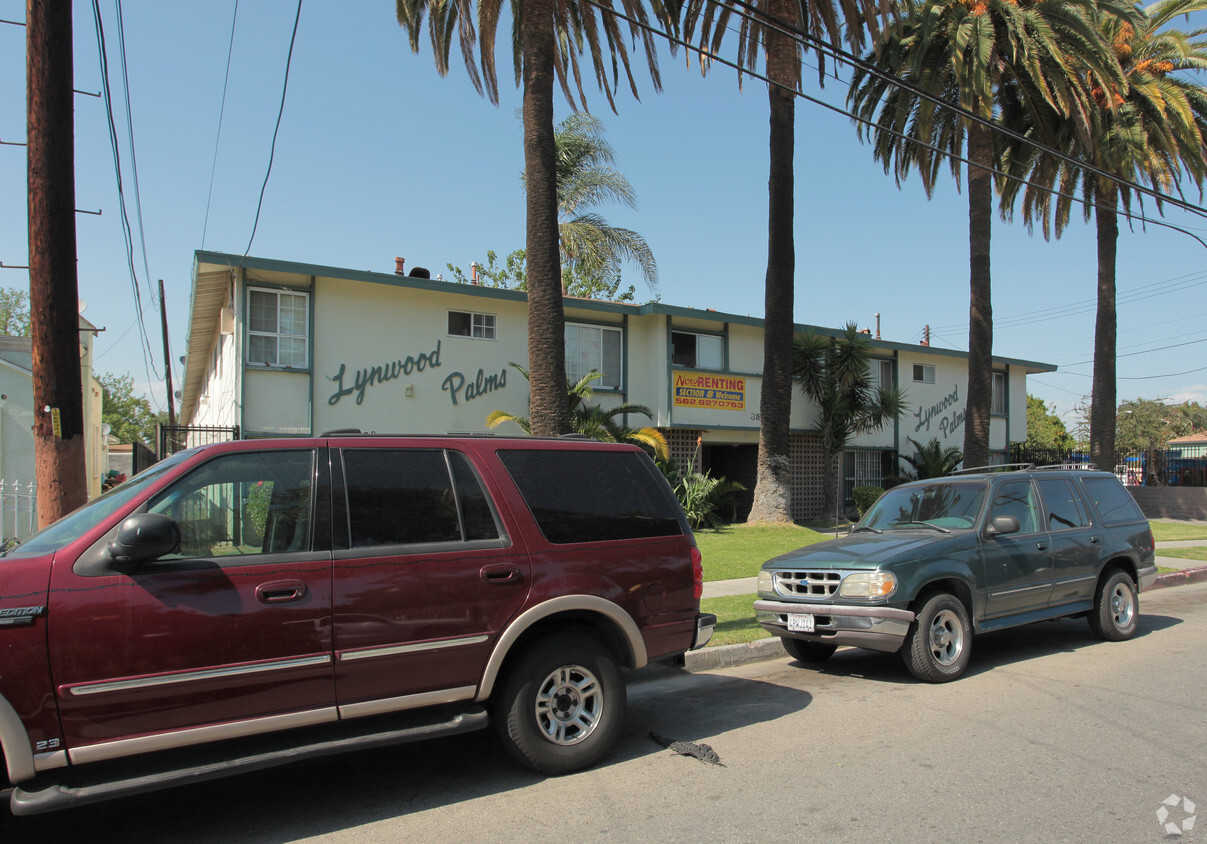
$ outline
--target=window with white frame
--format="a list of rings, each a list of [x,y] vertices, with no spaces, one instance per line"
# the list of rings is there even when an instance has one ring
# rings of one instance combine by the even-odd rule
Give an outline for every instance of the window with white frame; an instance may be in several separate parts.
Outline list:
[[[1006,411],[1006,373],[995,371],[992,374],[992,404],[991,413],[994,415],[1005,415]]]
[[[592,382],[593,389],[622,389],[622,331],[616,328],[567,323],[565,329],[565,364],[567,379],[572,382],[577,382],[594,370],[602,373],[603,377]]]
[[[913,381],[918,383],[935,384],[935,370],[933,365],[921,364],[914,364],[912,368],[913,370]]]
[[[880,389],[889,390],[893,389],[893,363],[889,360],[872,360],[869,365],[869,374],[873,386]]]
[[[306,367],[308,363],[308,293],[255,289],[249,289],[248,345],[248,363],[287,367]]]
[[[720,370],[724,368],[724,338],[720,336],[677,331],[671,331],[672,365],[702,369]]]
[[[492,340],[496,339],[496,318],[494,314],[477,313],[456,311],[449,310],[448,315],[448,335],[453,336],[461,336]]]

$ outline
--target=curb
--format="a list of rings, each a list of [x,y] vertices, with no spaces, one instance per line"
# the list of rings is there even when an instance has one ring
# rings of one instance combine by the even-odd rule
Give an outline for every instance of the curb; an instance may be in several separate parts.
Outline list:
[[[751,642],[686,652],[684,668],[690,672],[701,672],[733,667],[788,656],[778,637],[773,636]],[[1158,575],[1149,590],[1202,582],[1207,582],[1207,565]]]

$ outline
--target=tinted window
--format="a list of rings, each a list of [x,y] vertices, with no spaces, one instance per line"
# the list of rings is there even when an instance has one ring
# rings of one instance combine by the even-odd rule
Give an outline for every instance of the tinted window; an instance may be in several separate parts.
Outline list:
[[[1045,507],[1047,528],[1052,531],[1064,530],[1071,528],[1089,525],[1089,519],[1071,484],[1066,479],[1048,479],[1039,479],[1038,483]]]
[[[516,484],[545,538],[554,543],[588,542],[681,534],[677,508],[661,481],[648,470],[642,455],[632,452],[507,450],[498,452],[498,456]]]
[[[1017,518],[1020,526],[1020,533],[1026,534],[1038,531],[1037,509],[1032,487],[1030,481],[1012,481],[1000,484],[994,496],[991,517],[1006,516],[1013,516]]]
[[[465,536],[466,540],[491,539],[499,538],[500,533],[489,500],[477,476],[467,458],[460,452],[448,452],[464,522]]]
[[[1091,478],[1082,478],[1083,484],[1099,513],[1105,525],[1114,525],[1143,521],[1145,517],[1131,496],[1118,480],[1113,477]]]
[[[309,551],[312,520],[314,455],[311,450],[227,454],[207,462],[158,495],[149,504],[149,512],[167,514],[178,522],[182,535],[180,551],[165,558],[211,557]]]
[[[352,547],[458,541],[461,537],[452,482],[442,450],[360,450],[344,450],[343,455],[348,499]]]

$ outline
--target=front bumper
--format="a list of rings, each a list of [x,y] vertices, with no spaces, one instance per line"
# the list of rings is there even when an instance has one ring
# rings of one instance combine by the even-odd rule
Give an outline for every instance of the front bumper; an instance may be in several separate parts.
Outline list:
[[[788,602],[769,600],[755,600],[754,607],[757,621],[765,630],[776,636],[833,645],[847,645],[885,652],[899,651],[915,615],[912,611],[880,606],[861,606]],[[787,631],[787,614],[808,613],[815,617],[815,633],[791,632]]]
[[[702,648],[708,644],[712,637],[717,623],[717,615],[709,613],[699,613],[696,618],[696,626],[693,641],[690,647],[691,650]]]

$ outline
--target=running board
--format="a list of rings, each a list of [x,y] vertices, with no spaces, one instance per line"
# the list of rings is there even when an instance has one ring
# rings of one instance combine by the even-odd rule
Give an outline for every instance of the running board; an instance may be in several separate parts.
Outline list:
[[[45,784],[39,788],[37,782],[14,788],[9,803],[14,815],[33,815],[80,805],[165,789],[353,751],[361,751],[483,729],[488,725],[488,715],[482,707],[473,704],[419,716],[366,719],[234,742],[186,748],[187,756],[176,751],[146,758],[50,772],[45,776],[63,778],[66,782]],[[173,764],[187,759],[188,765]]]

